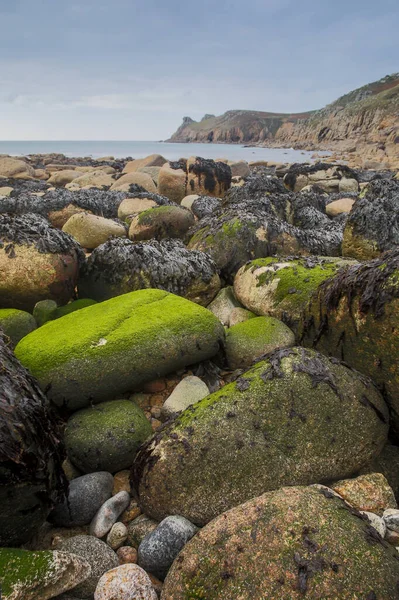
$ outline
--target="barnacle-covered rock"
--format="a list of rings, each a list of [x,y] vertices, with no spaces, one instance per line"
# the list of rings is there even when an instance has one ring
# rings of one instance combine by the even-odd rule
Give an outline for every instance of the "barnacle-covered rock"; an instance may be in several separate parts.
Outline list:
[[[292,164],[284,178],[284,182],[288,189],[298,192],[309,184],[315,184],[320,188],[328,192],[340,191],[341,192],[353,192],[358,190],[358,177],[355,171],[344,165],[333,165],[326,163],[318,163],[311,165],[305,164]]]
[[[0,214],[0,308],[14,308],[31,311],[37,302],[44,299],[52,299],[63,305],[72,297],[78,276],[79,268],[84,260],[84,254],[79,244],[68,234],[51,227],[48,221],[39,215],[27,214],[19,216],[7,214]]]
[[[83,269],[78,284],[79,297],[88,297],[100,301],[132,291],[147,288],[157,288],[179,295],[205,306],[210,303],[220,289],[220,281],[215,263],[208,255],[201,252],[188,250],[180,240],[166,240],[135,243],[126,239],[116,239],[108,242],[94,250]]]
[[[34,379],[21,365],[5,342],[4,337],[0,333],[0,526],[0,546],[10,546],[22,544],[30,539],[44,522],[54,504],[59,498],[64,488],[61,463],[63,458],[57,422],[49,407],[48,402]]]
[[[138,241],[154,239],[160,240],[166,238],[176,238],[185,239],[188,230],[194,225],[194,217],[191,211],[181,206],[158,206],[144,211],[134,217],[130,225],[129,232],[129,237],[131,240]]]

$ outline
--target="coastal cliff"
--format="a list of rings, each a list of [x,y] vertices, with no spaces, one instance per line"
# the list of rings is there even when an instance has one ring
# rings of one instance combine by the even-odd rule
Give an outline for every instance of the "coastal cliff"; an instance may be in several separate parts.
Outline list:
[[[182,124],[168,141],[175,142],[242,143],[264,146],[291,147],[309,150],[332,150],[338,152],[361,153],[364,158],[378,160],[399,160],[399,72],[348,93],[323,109],[302,113],[287,114],[242,110],[231,110],[220,116],[207,115],[198,123],[189,117],[185,117]]]

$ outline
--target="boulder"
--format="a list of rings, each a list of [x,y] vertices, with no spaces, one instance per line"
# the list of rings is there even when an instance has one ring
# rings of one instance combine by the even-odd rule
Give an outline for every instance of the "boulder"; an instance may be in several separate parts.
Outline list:
[[[127,539],[128,533],[127,527],[121,522],[115,522],[112,526],[108,534],[106,539],[107,543],[113,550],[117,550],[123,546]]]
[[[229,161],[229,165],[231,170],[232,177],[236,177],[237,176],[245,178],[249,176],[250,174],[250,169],[247,161],[243,160],[238,160],[240,161]]]
[[[62,470],[63,451],[60,441],[60,434],[57,421],[49,407],[46,399],[35,381],[20,364],[4,341],[4,337],[0,333],[0,471],[1,475],[0,484],[0,546],[21,544],[26,542],[35,534],[46,519],[54,503],[58,501],[65,485]]]
[[[266,354],[280,349],[287,348],[295,345],[295,334],[281,321],[272,317],[255,317],[247,320],[231,327],[227,330],[226,335],[225,351],[228,368],[233,370],[246,368],[250,366],[258,359]]]
[[[72,216],[80,214],[92,214],[87,212],[82,208],[73,204],[69,204],[60,210],[50,211],[47,216],[52,226],[58,229],[62,229],[65,224]]]
[[[284,176],[284,183],[287,188],[295,192],[299,192],[306,186],[310,184],[316,185],[323,190],[330,193],[335,192],[357,192],[359,188],[358,185],[358,178],[355,172],[345,165],[333,165],[326,163],[317,163],[313,165],[301,164],[293,164]]]
[[[0,309],[0,329],[10,340],[12,346],[15,347],[20,340],[37,327],[36,321],[30,313],[15,309]]]
[[[163,165],[159,173],[158,182],[158,189],[160,194],[164,195],[174,202],[180,204],[181,200],[191,192],[187,192],[187,184],[186,161],[182,161],[176,162],[170,162]]]
[[[47,600],[70,590],[80,584],[90,575],[91,567],[85,560],[65,552],[51,551],[38,551],[32,552],[25,550],[18,549],[0,548],[0,587],[4,600]]]
[[[71,182],[66,185],[67,189],[75,189],[84,188],[88,186],[99,188],[109,188],[115,184],[115,180],[112,175],[105,173],[102,169],[96,170],[82,174]]]
[[[145,382],[214,356],[218,351],[224,336],[224,331],[219,321],[207,310],[187,300],[160,290],[150,289],[129,293],[80,310],[48,323],[25,337],[17,346],[15,352],[21,361],[36,377],[48,396],[56,404],[75,411],[92,403],[98,403],[135,389]]]
[[[305,309],[298,334],[304,345],[314,348],[343,360],[356,369],[372,378],[383,390],[391,409],[391,424],[399,434],[399,364],[397,360],[397,349],[399,345],[399,250],[385,253],[382,257],[365,263],[343,267],[335,277],[320,286]]]
[[[56,186],[64,186],[70,183],[76,179],[81,177],[82,173],[76,170],[64,170],[57,172],[53,172],[49,179],[47,180],[49,184]]]
[[[134,402],[127,400],[112,400],[74,413],[68,421],[65,432],[65,443],[70,461],[83,472],[90,473],[96,471],[108,471],[112,473],[131,467],[134,457],[139,446],[152,432],[151,426],[144,413]]]
[[[235,297],[233,288],[230,286],[221,289],[214,300],[209,304],[207,308],[216,316],[217,316],[222,323],[227,326],[229,323],[231,312],[236,308],[241,306],[239,302]]]
[[[364,197],[357,200],[351,211],[344,230],[342,250],[344,255],[360,260],[368,260],[378,257],[382,253],[399,247],[399,183],[392,180],[378,180],[370,182]]]
[[[178,206],[158,206],[144,211],[134,217],[130,225],[129,232],[129,238],[134,241],[138,241],[154,239],[160,240],[166,238],[177,238],[184,239],[188,231],[194,224],[194,217],[191,211],[185,208]]]
[[[85,581],[69,592],[71,596],[78,599],[91,599],[96,589],[99,579],[108,571],[118,566],[119,561],[114,551],[104,542],[94,537],[86,535],[79,535],[68,538],[57,538],[55,545],[57,550],[79,557],[89,564],[91,571],[89,571],[88,576]]]
[[[80,265],[84,259],[83,253],[78,243],[67,234],[51,227],[46,219],[38,215],[30,214],[19,216],[0,214],[0,270],[1,274],[0,283],[0,308],[11,308],[32,311],[35,303],[43,299],[53,299],[62,304],[66,303],[72,296],[77,279]]]
[[[122,201],[118,209],[118,218],[124,221],[128,217],[132,215],[137,215],[144,211],[157,206],[157,203],[153,200],[149,198],[127,198]]]
[[[203,598],[207,600],[279,598],[298,600],[303,598],[352,600],[356,598],[394,600],[397,596],[399,569],[396,550],[382,539],[365,518],[325,488],[287,487],[255,498],[219,516],[187,543],[169,572],[162,591],[162,600],[181,600],[189,598]]]
[[[350,212],[355,202],[355,198],[340,198],[342,199],[335,200],[326,205],[326,214],[330,217],[335,217],[342,214],[346,214]]]
[[[140,186],[148,192],[153,193],[157,193],[157,188],[152,179],[148,174],[137,172],[132,172],[121,176],[117,181],[113,181],[112,185],[111,190],[116,190],[120,188],[125,185],[130,186],[131,184],[135,184]]]
[[[81,213],[72,215],[61,229],[73,236],[82,247],[89,249],[93,249],[104,243],[114,237],[126,237],[126,230],[124,226],[110,219],[86,213]]]
[[[165,420],[178,413],[206,397],[210,393],[207,385],[199,378],[195,376],[187,376],[179,382],[165,402],[162,407],[162,415]]]
[[[100,301],[122,294],[145,288],[156,288],[168,291],[184,297],[197,303],[206,306],[211,302],[219,290],[221,285],[216,266],[210,257],[201,252],[188,250],[180,240],[167,240],[136,243],[123,239],[114,239],[95,249],[89,258],[85,267],[81,269],[81,274],[78,284],[79,297],[90,297]]]
[[[159,166],[154,166],[150,167],[142,167],[137,170],[137,172],[142,173],[149,175],[152,179],[155,185],[158,186],[159,174],[161,167]]]
[[[212,160],[193,156],[188,159],[186,167],[187,176],[187,193],[206,195],[223,198],[229,189],[231,184],[231,180],[232,174],[230,166],[222,162],[216,162]]]
[[[196,200],[200,198],[201,197],[197,194],[191,194],[189,195],[184,197],[181,202],[180,205],[191,210],[193,204]]]
[[[397,503],[393,491],[385,477],[379,473],[371,473],[373,474],[362,475],[354,479],[350,479],[336,482],[332,485],[332,489],[336,492],[353,507],[358,510],[371,512],[381,516],[386,509],[397,509]]]
[[[385,477],[393,490],[397,501],[399,500],[399,448],[389,443],[384,446],[382,451],[373,461],[362,468],[360,472],[361,474],[374,473],[382,473]]]
[[[113,478],[111,474],[103,471],[78,476],[69,483],[67,497],[59,504],[53,510],[48,519],[49,521],[57,526],[68,527],[72,527],[86,525],[90,524],[96,513],[105,502],[111,497],[113,485]]]
[[[138,171],[139,169],[149,167],[161,167],[167,162],[165,158],[158,154],[153,154],[142,159],[137,159],[127,162],[123,170],[124,174]]]
[[[132,484],[138,495],[140,505],[145,514],[159,520],[170,514],[178,514],[198,525],[203,525],[222,512],[260,493],[287,485],[300,485],[349,477],[380,452],[387,438],[388,426],[388,411],[381,395],[369,380],[335,360],[302,348],[294,348],[276,352],[237,379],[183,412],[143,445],[136,456],[132,471]]]
[[[269,315],[282,320],[296,331],[304,309],[312,295],[317,289],[320,284],[335,275],[342,266],[351,262],[339,258],[329,257],[314,257],[293,259],[288,257],[284,259],[272,258],[257,259],[248,263],[239,270],[234,280],[234,292],[239,301],[249,310],[259,315]]]
[[[4,156],[0,156],[0,177],[20,179],[28,179],[34,177],[34,169],[26,162],[22,160],[10,157]]]
[[[125,564],[117,567],[109,571],[102,576],[99,581],[94,596],[94,600],[157,600],[158,597],[153,587],[151,580],[148,575],[142,568],[135,564]]]

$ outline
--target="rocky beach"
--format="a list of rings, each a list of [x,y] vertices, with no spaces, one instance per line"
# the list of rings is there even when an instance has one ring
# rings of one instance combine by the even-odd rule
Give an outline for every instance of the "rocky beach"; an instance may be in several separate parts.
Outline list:
[[[361,167],[331,158],[311,164],[212,160],[194,156],[170,162],[158,154],[137,159],[77,158],[56,155],[0,156],[0,579],[3,600],[221,600],[306,599],[390,600],[399,599],[399,171],[379,161]]]

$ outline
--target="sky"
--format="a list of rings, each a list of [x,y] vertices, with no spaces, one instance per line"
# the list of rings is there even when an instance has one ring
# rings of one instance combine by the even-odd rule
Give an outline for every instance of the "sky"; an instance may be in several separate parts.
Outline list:
[[[232,109],[247,109],[277,112],[301,112],[322,107],[355,88],[399,70],[399,1],[392,0],[216,0],[0,0],[0,140],[164,140],[175,131],[185,115],[199,121],[205,113],[219,114]]]

